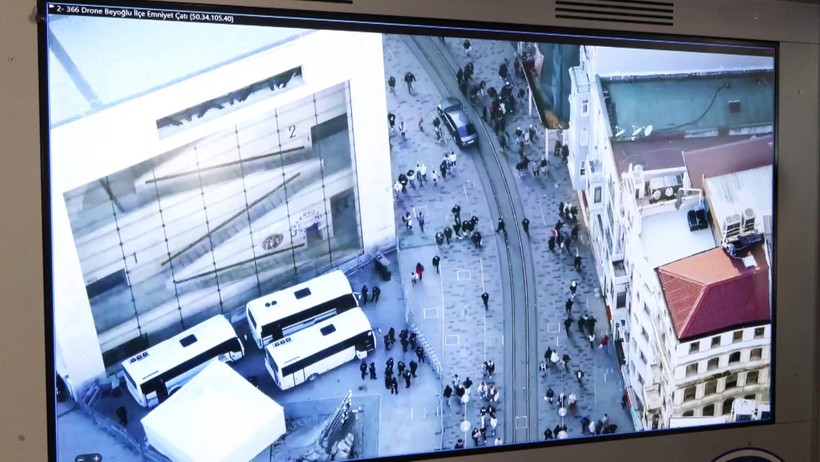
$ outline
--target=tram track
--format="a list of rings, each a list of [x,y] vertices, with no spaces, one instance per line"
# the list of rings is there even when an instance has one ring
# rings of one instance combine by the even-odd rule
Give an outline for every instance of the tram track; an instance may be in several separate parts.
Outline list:
[[[535,284],[532,257],[524,234],[519,225],[524,216],[521,202],[507,161],[496,149],[493,134],[484,124],[476,111],[456,87],[456,66],[450,53],[443,49],[444,44],[431,37],[407,36],[409,44],[415,47],[418,54],[426,59],[429,68],[439,81],[437,87],[447,89],[441,92],[457,97],[464,102],[464,108],[482,135],[475,152],[484,168],[480,175],[485,186],[489,188],[492,198],[490,202],[496,217],[502,217],[506,223],[507,239],[499,248],[506,258],[500,258],[504,316],[504,388],[503,392],[504,438],[505,443],[521,443],[539,440],[537,401],[538,397],[536,368],[537,360],[537,325],[535,301]]]

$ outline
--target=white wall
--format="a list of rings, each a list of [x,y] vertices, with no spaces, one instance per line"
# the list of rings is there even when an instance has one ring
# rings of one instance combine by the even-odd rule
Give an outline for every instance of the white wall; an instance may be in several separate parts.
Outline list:
[[[353,139],[355,151],[361,214],[361,228],[365,249],[388,245],[395,239],[394,219],[385,219],[383,210],[392,210],[390,159],[385,119],[386,109],[381,35],[363,33],[319,31],[257,55],[241,60],[56,128],[51,132],[52,186],[52,221],[56,243],[54,259],[55,303],[55,327],[58,334],[56,347],[65,359],[67,372],[78,390],[104,373],[100,349],[62,193],[199,139],[224,127],[268,113],[273,109],[309,96],[323,89],[349,81]],[[163,139],[159,139],[155,120],[301,65],[305,84],[273,96],[267,100],[219,117]]]

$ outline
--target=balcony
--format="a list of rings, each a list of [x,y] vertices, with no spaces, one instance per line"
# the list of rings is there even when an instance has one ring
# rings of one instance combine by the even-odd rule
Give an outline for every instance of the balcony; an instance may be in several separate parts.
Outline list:
[[[650,412],[660,410],[662,406],[662,401],[659,382],[654,384],[646,384],[643,389],[644,401],[646,407],[646,411]]]

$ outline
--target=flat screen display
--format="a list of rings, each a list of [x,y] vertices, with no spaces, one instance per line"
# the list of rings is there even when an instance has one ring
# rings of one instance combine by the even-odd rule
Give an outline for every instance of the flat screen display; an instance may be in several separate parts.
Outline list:
[[[615,438],[773,422],[772,389],[776,48],[771,44],[638,35],[606,36],[590,31],[384,17],[165,4],[44,2],[40,33],[47,271],[54,460],[260,461],[425,458],[589,442]]]

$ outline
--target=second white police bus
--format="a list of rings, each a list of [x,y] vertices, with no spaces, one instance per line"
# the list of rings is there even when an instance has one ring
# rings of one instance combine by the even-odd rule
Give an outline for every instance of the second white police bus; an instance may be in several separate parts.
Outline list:
[[[244,348],[233,327],[223,315],[217,315],[122,362],[122,368],[128,389],[138,403],[144,407],[151,407],[164,401],[168,396],[186,383],[213,360],[219,360],[224,362],[235,361],[244,357]]]
[[[250,301],[246,305],[246,315],[253,338],[260,349],[269,344],[300,330],[359,306],[358,301],[345,274],[341,271],[336,270],[302,283]]]
[[[314,380],[321,374],[355,359],[363,359],[376,348],[376,340],[370,322],[360,308],[352,309],[272,343],[265,348],[265,365],[279,389],[285,390],[305,382]]]

